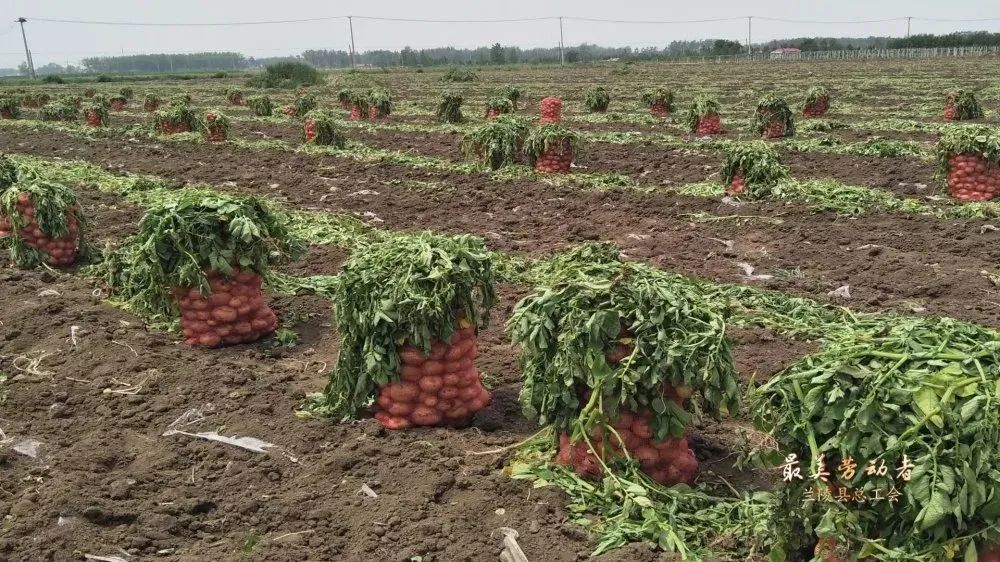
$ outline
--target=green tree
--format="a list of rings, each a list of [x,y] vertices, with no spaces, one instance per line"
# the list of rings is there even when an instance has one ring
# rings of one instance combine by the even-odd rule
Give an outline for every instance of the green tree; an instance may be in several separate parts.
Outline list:
[[[490,63],[495,64],[502,65],[506,63],[504,48],[502,46],[498,41],[490,48]]]

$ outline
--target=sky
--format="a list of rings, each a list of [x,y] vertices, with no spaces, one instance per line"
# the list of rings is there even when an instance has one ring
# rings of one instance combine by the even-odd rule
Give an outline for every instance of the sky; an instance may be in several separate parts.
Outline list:
[[[20,29],[13,20],[20,16],[30,19],[25,28],[37,67],[49,62],[77,64],[83,57],[160,52],[236,51],[256,57],[298,54],[307,49],[347,49],[349,42],[348,21],[337,19],[314,22],[241,26],[189,26],[165,27],[77,24],[30,21],[34,18],[117,22],[198,23],[268,21],[353,15],[356,50],[420,48],[443,46],[472,47],[496,43],[526,47],[558,46],[559,21],[496,23],[421,23],[366,20],[359,16],[441,20],[564,17],[624,20],[667,21],[742,18],[734,21],[667,24],[600,23],[565,19],[563,29],[567,46],[585,42],[608,46],[662,47],[674,40],[721,38],[746,42],[748,16],[817,22],[867,21],[913,16],[912,33],[943,33],[966,30],[1000,31],[1000,3],[987,0],[842,0],[836,2],[819,0],[721,0],[698,2],[639,0],[594,1],[590,0],[508,0],[488,3],[469,0],[383,0],[374,4],[303,0],[259,1],[255,0],[0,0],[0,67],[14,67],[25,59]],[[874,35],[904,36],[906,20],[871,23],[812,23],[753,20],[753,42],[800,36],[856,37]],[[970,22],[927,21],[917,18],[954,20],[996,18],[992,21]]]

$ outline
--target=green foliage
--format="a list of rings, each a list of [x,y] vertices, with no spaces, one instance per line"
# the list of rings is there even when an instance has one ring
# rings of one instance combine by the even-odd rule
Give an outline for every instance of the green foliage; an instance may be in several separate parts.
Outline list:
[[[582,150],[582,140],[579,134],[558,123],[550,123],[538,127],[533,130],[525,141],[524,151],[529,160],[529,164],[534,165],[543,152],[553,149],[562,154],[569,152],[578,156]]]
[[[804,121],[796,127],[803,132],[831,132],[831,131],[844,129],[849,126],[844,122],[830,119],[810,119]]]
[[[0,240],[0,247],[5,247],[9,249],[12,261],[20,268],[32,268],[44,263],[45,257],[40,251],[29,245],[19,232],[28,225],[29,221],[16,210],[22,195],[26,195],[34,210],[34,218],[43,234],[52,238],[60,238],[69,234],[69,212],[77,203],[76,195],[71,189],[62,184],[42,179],[32,166],[15,166],[6,158],[0,155],[0,215],[8,219],[12,228],[8,235]],[[86,223],[82,210],[77,207],[74,213],[80,228],[82,248],[82,238]]]
[[[315,110],[306,115],[306,122],[312,121],[315,133],[315,137],[310,142],[317,145],[326,146],[331,146],[340,149],[347,147],[347,138],[341,127],[338,124],[339,120],[331,113],[321,110]]]
[[[337,330],[343,338],[337,362],[323,395],[315,397],[311,409],[314,413],[342,418],[355,418],[370,406],[378,387],[399,380],[399,348],[406,343],[429,352],[432,340],[450,341],[459,317],[478,327],[486,327],[495,298],[494,291],[495,275],[489,253],[480,239],[470,236],[442,236],[424,232],[413,235],[388,236],[364,247],[363,251],[354,252],[344,265],[333,289],[334,312]]]
[[[316,96],[308,95],[297,96],[293,104],[296,116],[303,116],[317,107],[317,101],[315,97]]]
[[[447,91],[442,94],[439,102],[437,112],[437,117],[439,121],[447,123],[459,123],[465,120],[461,110],[461,106],[464,100],[462,94],[454,91]]]
[[[922,148],[919,144],[913,141],[906,141],[887,139],[878,136],[874,136],[860,143],[850,145],[843,153],[863,156],[890,157],[909,156],[919,156],[923,153]]]
[[[826,101],[829,108],[830,98],[829,93],[824,86],[812,86],[807,91],[804,106],[808,107],[822,100]]]
[[[242,90],[232,88],[226,89],[225,94],[226,98],[229,103],[234,105],[243,103],[244,94],[243,94]]]
[[[719,115],[721,110],[721,106],[717,99],[705,94],[700,94],[695,97],[687,114],[685,122],[690,131],[696,131],[699,123],[703,117],[711,115]]]
[[[471,133],[467,134],[463,142],[463,148],[467,157],[479,160],[487,169],[494,170],[515,164],[522,150],[529,131],[529,125],[525,119],[512,115],[502,115],[481,126]]]
[[[255,197],[245,198],[204,190],[185,190],[178,195],[154,201],[140,222],[138,233],[130,237],[118,248],[110,252],[95,271],[108,288],[113,298],[120,300],[133,312],[151,321],[163,322],[176,318],[177,312],[171,290],[175,287],[198,287],[205,295],[210,292],[206,272],[216,271],[226,275],[231,274],[234,266],[253,271],[266,278],[272,266],[298,257],[305,251],[302,241],[289,233],[287,216],[263,200]]]
[[[536,272],[539,285],[516,306],[508,323],[514,342],[522,348],[521,366],[525,377],[520,396],[525,415],[544,424],[552,424],[556,432],[569,432],[574,441],[591,434],[594,425],[617,418],[620,409],[652,412],[651,427],[657,440],[681,435],[690,421],[690,413],[664,397],[664,384],[686,385],[702,395],[702,410],[711,414],[738,411],[740,391],[725,333],[723,310],[703,295],[691,281],[641,263],[621,261],[618,248],[608,243],[583,245],[561,255]],[[631,354],[615,365],[606,358],[621,343],[630,347]],[[590,391],[590,399],[584,399],[583,391]]]
[[[510,84],[506,84],[496,89],[496,95],[507,99],[511,101],[516,110],[518,102],[524,95],[524,90],[516,85]]]
[[[958,90],[948,94],[947,103],[953,106],[955,111],[954,120],[964,120],[979,119],[984,117],[984,111],[973,92]]]
[[[39,115],[42,121],[75,121],[78,112],[75,107],[61,102],[55,102],[44,105],[39,111]]]
[[[9,187],[17,180],[18,168],[6,155],[0,153],[0,191],[6,190]]]
[[[509,99],[502,97],[492,97],[487,100],[487,113],[505,114],[512,113],[514,109],[513,104]]]
[[[374,87],[368,91],[368,102],[370,106],[375,108],[378,116],[383,117],[390,115],[394,107],[391,94],[388,89],[381,87]]]
[[[186,103],[173,102],[165,108],[153,112],[152,117],[152,125],[155,130],[166,133],[165,128],[175,128],[182,125],[186,125],[189,131],[195,130],[197,123],[197,119],[194,113]]]
[[[269,96],[263,95],[259,96],[254,96],[247,98],[247,103],[254,115],[263,117],[272,115],[273,111],[273,105]]]
[[[903,495],[899,503],[869,502],[862,504],[812,501],[803,497],[806,487],[816,484],[808,478],[790,484],[781,510],[794,514],[787,551],[803,545],[794,540],[814,528],[861,547],[861,553],[885,560],[935,561],[949,559],[947,552],[964,551],[973,538],[981,538],[994,527],[1000,508],[1000,486],[995,469],[1000,463],[1000,420],[996,403],[1000,394],[1000,335],[990,329],[952,320],[930,318],[872,322],[841,334],[818,352],[781,371],[752,395],[750,409],[758,426],[775,437],[783,454],[796,454],[802,461],[804,475],[814,470],[821,455],[832,468],[849,456],[860,466],[853,478],[835,477],[841,485],[863,491],[870,496],[875,488],[887,490],[894,485]],[[863,473],[868,461],[885,462],[889,472],[884,476]],[[898,470],[905,456],[913,465],[911,480],[907,483]]]
[[[66,82],[61,76],[54,74],[45,75],[41,80],[42,83],[53,84],[65,84]]]
[[[218,109],[212,109],[207,111],[204,118],[198,121],[198,129],[208,134],[210,130],[221,131],[223,135],[228,135],[231,127],[230,118]]]
[[[604,87],[600,86],[595,86],[588,90],[585,97],[584,104],[588,111],[601,113],[606,112],[610,102],[610,95]]]
[[[95,97],[84,109],[84,116],[86,117],[91,114],[95,115],[99,118],[101,126],[106,126],[109,116],[108,105],[101,99]]]
[[[479,81],[479,77],[477,73],[470,69],[465,69],[457,67],[452,67],[442,76],[441,81],[454,83]]]
[[[745,190],[739,195],[754,199],[761,199],[770,195],[772,189],[778,182],[789,178],[789,172],[788,167],[782,164],[779,154],[767,143],[757,141],[749,143],[733,144],[726,148],[722,172],[722,178],[724,185],[729,186],[736,176],[741,176],[745,183]]]
[[[781,123],[784,130],[784,136],[794,136],[794,117],[792,112],[787,103],[784,99],[771,94],[768,94],[759,100],[750,127],[751,132],[757,135],[763,135],[773,123]]]
[[[285,61],[276,63],[266,66],[263,74],[253,78],[249,81],[249,85],[254,87],[291,89],[301,86],[315,85],[322,83],[322,77],[319,71],[311,65],[302,62],[292,61]]]
[[[655,105],[664,105],[669,113],[674,111],[674,92],[670,90],[660,87],[653,89],[644,91],[640,97],[642,103],[648,107],[652,107]]]
[[[124,87],[119,90],[119,95],[126,100],[131,100],[134,96],[134,92],[133,88],[129,87]]]
[[[760,492],[740,497],[720,497],[683,485],[665,487],[649,479],[636,462],[617,459],[610,465],[613,477],[606,478],[598,485],[579,476],[570,468],[550,462],[554,451],[552,436],[543,434],[530,440],[520,448],[510,468],[512,478],[532,482],[534,487],[554,486],[567,495],[569,503],[567,510],[595,536],[596,546],[592,556],[597,556],[630,543],[645,542],[665,551],[678,553],[678,560],[725,560],[738,561],[761,560],[760,554],[768,552],[773,542],[773,531],[770,526],[777,503],[771,494]]]
[[[21,113],[20,102],[14,97],[8,96],[0,97],[0,111],[9,114],[9,118],[18,119]]]

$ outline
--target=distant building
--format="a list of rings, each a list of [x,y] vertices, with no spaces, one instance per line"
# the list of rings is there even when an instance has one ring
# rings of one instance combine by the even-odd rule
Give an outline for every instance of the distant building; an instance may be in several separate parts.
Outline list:
[[[789,58],[796,58],[802,53],[801,49],[795,48],[780,48],[773,50],[770,54],[770,58],[774,59]]]

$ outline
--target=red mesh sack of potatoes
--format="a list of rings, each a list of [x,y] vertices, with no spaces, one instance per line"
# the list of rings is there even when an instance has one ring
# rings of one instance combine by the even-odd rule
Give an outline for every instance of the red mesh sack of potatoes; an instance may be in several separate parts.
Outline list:
[[[722,127],[720,115],[716,114],[709,114],[700,118],[697,125],[696,133],[705,135],[712,134],[722,134],[724,131]]]
[[[525,150],[530,162],[536,171],[544,173],[570,173],[575,156],[579,153],[580,137],[576,133],[558,124],[546,124],[531,132],[525,142]]]
[[[262,278],[256,272],[235,268],[229,277],[213,272],[207,273],[211,293],[203,294],[198,288],[174,287],[173,294],[181,313],[181,325],[186,343],[193,346],[213,348],[218,346],[253,342],[271,334],[277,329],[278,322],[262,291]]]
[[[99,128],[104,126],[105,118],[100,109],[94,108],[86,110],[86,123],[88,127]]]
[[[604,461],[612,456],[620,456],[627,452],[629,456],[639,461],[642,470],[655,481],[668,486],[676,484],[692,482],[697,471],[698,463],[693,451],[689,447],[685,435],[655,440],[651,423],[651,413],[645,410],[637,412],[622,408],[614,420],[606,420],[606,425],[596,424],[590,433],[590,445],[583,439],[573,443],[568,433],[561,433],[556,461],[569,466],[582,476],[600,477],[602,473],[600,458]],[[684,401],[692,395],[689,386],[679,391],[669,384],[663,383],[663,397],[684,408]],[[616,365],[632,353],[630,346],[618,344],[614,352],[607,357],[609,364]],[[589,400],[589,391],[584,391],[581,402]],[[624,333],[620,337],[629,338],[630,334]]]
[[[729,187],[728,192],[730,194],[737,194],[742,193],[745,189],[745,181],[742,175],[735,175],[732,180]]]
[[[623,260],[616,245],[586,244],[561,256],[557,271],[542,273],[542,284],[517,304],[509,321],[513,342],[521,347],[522,385],[520,399],[525,415],[552,427],[557,437],[555,461],[586,477],[600,478],[639,469],[654,481],[666,485],[691,483],[699,465],[686,437],[692,414],[684,409],[697,390],[701,412],[714,416],[738,408],[739,386],[725,334],[722,309],[687,281],[648,265]]]
[[[204,125],[205,140],[208,142],[226,142],[230,126],[228,118],[216,111],[210,111],[206,113]]]
[[[658,101],[650,105],[649,111],[652,116],[661,118],[669,116],[669,109],[666,103],[662,101]]]
[[[660,440],[654,439],[650,424],[650,414],[646,412],[633,412],[621,410],[617,419],[609,421],[613,431],[604,429],[596,425],[590,436],[594,449],[583,439],[573,443],[567,433],[560,434],[559,449],[555,461],[571,467],[581,476],[600,477],[603,471],[598,456],[605,461],[612,455],[620,456],[627,452],[630,457],[638,461],[643,471],[653,480],[667,486],[682,483],[692,483],[697,472],[698,462],[685,436],[670,437]]]
[[[26,191],[19,191],[19,183],[0,191],[4,198],[0,203],[0,238],[15,238],[12,249],[13,262],[22,267],[34,267],[40,257],[41,261],[54,267],[69,267],[77,261],[81,242],[81,222],[78,216],[79,208],[71,191],[61,185],[44,182],[34,182],[25,187]],[[37,251],[38,258],[17,250],[20,243]],[[50,217],[44,220],[38,206],[51,206],[55,207],[46,213]],[[66,209],[61,216],[53,217],[53,213],[59,213],[59,209]],[[61,199],[61,205],[52,204],[56,199]],[[55,225],[53,221],[61,224]]]
[[[304,132],[305,142],[310,142],[314,140],[316,136],[316,132],[315,121],[312,117],[307,117],[304,121]]]
[[[1000,152],[997,148],[1000,144],[1000,133],[993,127],[982,125],[959,126],[944,129],[935,151],[939,177],[945,178],[948,195],[958,200],[968,202],[980,202],[994,200],[1000,192]]]
[[[764,131],[764,137],[769,139],[782,138],[786,136],[786,131],[785,124],[780,120],[776,119],[768,123]]]
[[[404,346],[399,353],[402,363],[400,381],[381,386],[378,391],[374,417],[389,429],[402,429],[418,426],[431,426],[459,424],[491,403],[491,394],[482,384],[480,373],[474,364],[478,353],[475,329],[468,327],[455,332],[450,344],[437,340],[432,344],[430,354],[425,354],[419,349],[412,346]]]
[[[120,111],[124,110],[125,106],[127,105],[127,101],[124,99],[113,99],[110,103],[110,109],[113,111]]]
[[[979,154],[955,154],[948,159],[949,172],[947,177],[948,189],[950,196],[963,201],[988,201],[994,199],[1000,189],[1000,167],[995,163],[989,162]]]
[[[803,115],[807,117],[819,117],[825,115],[828,109],[828,99],[824,97],[818,99],[812,103],[804,106]]]
[[[561,99],[557,97],[551,96],[541,100],[540,105],[540,116],[539,123],[542,124],[557,123],[561,121],[561,112],[563,103]]]
[[[534,168],[536,171],[546,173],[567,173],[571,171],[571,167],[574,157],[573,150],[568,141],[551,146],[543,150],[539,155],[535,163]]]
[[[482,240],[468,235],[446,236],[423,232],[388,236],[366,245],[364,252],[356,252],[345,262],[333,288],[334,318],[342,340],[337,359],[323,394],[315,396],[308,409],[324,415],[347,419],[371,415],[386,428],[395,430],[426,426],[460,425],[492,402],[475,362],[478,355],[477,331],[489,324],[489,312],[495,301],[495,277],[491,257]]]
[[[368,112],[364,111],[360,104],[355,103],[350,106],[350,114],[348,117],[349,120],[361,120],[367,117]]]

